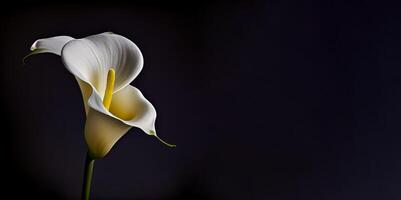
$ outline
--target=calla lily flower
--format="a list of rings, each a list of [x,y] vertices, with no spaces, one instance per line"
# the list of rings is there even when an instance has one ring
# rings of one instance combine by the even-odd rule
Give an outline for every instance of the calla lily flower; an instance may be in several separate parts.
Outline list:
[[[86,120],[84,133],[86,143],[88,147],[89,155],[94,159],[98,159],[104,157],[118,140],[132,127],[136,127],[142,129],[146,134],[154,136],[168,146],[175,146],[166,143],[157,136],[155,128],[156,112],[154,107],[143,95],[140,90],[130,84],[137,76],[140,72],[143,66],[143,57],[141,52],[137,46],[130,40],[120,35],[111,33],[103,33],[80,39],[75,39],[68,36],[60,36],[36,40],[31,47],[31,55],[41,53],[52,53],[61,56],[62,61],[68,71],[74,75],[79,84],[83,99],[86,115]]]

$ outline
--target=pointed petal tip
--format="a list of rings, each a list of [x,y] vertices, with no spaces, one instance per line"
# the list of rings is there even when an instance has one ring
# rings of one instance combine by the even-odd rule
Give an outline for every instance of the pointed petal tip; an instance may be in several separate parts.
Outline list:
[[[30,50],[33,51],[37,49],[37,46],[38,40],[37,40],[31,45]]]
[[[38,54],[44,51],[42,49],[32,48],[31,46],[31,51],[33,52],[31,52],[27,55],[22,58],[22,63],[23,65],[26,64],[26,59],[33,55]]]
[[[175,148],[177,146],[174,144],[170,144],[166,142],[159,137],[157,135],[155,131],[154,130],[150,130],[149,133],[149,134],[154,136],[162,143],[167,146],[171,148]]]

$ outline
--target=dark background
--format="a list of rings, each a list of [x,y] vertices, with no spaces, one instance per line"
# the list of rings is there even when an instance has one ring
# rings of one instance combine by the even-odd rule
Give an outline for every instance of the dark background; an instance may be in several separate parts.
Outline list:
[[[1,7],[1,110],[3,127],[1,132],[2,162],[2,180],[8,193],[24,199],[78,199],[80,195],[84,160],[86,149],[83,138],[84,112],[80,92],[73,76],[67,72],[58,56],[46,54],[30,57],[25,65],[21,65],[21,58],[29,53],[30,46],[36,39],[61,35],[68,35],[77,38],[108,31],[123,35],[137,44],[144,55],[145,66],[134,83],[155,106],[158,112],[156,127],[161,138],[178,146],[174,149],[167,148],[155,139],[134,128],[120,140],[105,158],[96,162],[92,190],[93,199],[188,200],[234,200],[239,199],[308,200],[401,199],[401,22],[400,5],[366,1],[281,1],[190,2],[175,2],[141,1],[134,3],[111,1],[106,3],[54,4],[19,2]]]

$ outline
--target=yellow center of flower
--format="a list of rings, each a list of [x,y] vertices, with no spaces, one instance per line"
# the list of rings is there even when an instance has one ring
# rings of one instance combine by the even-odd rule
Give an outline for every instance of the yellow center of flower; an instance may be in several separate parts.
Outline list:
[[[103,104],[106,109],[109,110],[111,103],[113,94],[115,79],[115,70],[112,68],[110,68],[107,75],[107,83],[105,92],[103,100]]]

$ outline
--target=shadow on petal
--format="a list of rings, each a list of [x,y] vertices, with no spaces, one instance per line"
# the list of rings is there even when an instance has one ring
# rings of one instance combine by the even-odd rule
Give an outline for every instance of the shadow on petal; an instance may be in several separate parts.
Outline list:
[[[85,139],[88,146],[90,156],[95,159],[103,158],[111,149],[114,145],[114,144],[132,127],[108,115],[106,115],[91,108],[87,116],[87,120],[85,126]]]

